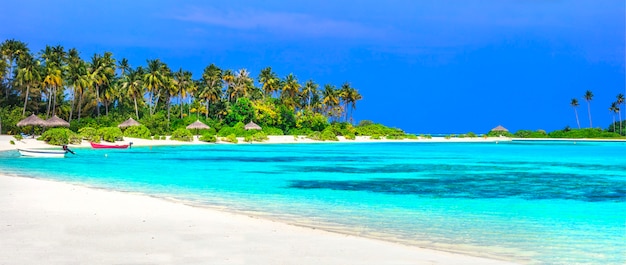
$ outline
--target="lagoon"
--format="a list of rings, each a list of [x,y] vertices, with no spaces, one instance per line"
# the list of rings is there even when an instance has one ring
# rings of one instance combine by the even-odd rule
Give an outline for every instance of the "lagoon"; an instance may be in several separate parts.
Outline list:
[[[267,145],[263,144],[174,146],[170,147],[142,147],[125,150],[77,149],[77,155],[64,159],[45,159],[19,158],[14,151],[0,153],[0,171],[4,174],[49,179],[114,190],[134,192],[247,214],[289,223],[424,247],[533,264],[624,264],[626,195],[626,143],[582,142],[530,142],[471,143],[344,143]]]

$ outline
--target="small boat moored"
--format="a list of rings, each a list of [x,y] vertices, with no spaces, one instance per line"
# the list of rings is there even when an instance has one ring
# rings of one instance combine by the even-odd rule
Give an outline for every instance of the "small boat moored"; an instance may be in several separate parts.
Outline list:
[[[92,148],[97,149],[111,148],[118,149],[125,149],[132,145],[132,142],[128,144],[120,145],[115,144],[115,145],[100,144],[92,142],[90,142]]]
[[[60,150],[38,149],[18,149],[19,153],[23,156],[33,157],[50,158],[61,158],[65,157],[65,156],[68,151],[66,150]]]

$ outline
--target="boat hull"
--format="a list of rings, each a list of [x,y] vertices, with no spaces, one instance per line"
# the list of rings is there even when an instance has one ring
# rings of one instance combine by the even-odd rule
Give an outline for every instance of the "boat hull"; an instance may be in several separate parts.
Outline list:
[[[92,148],[97,149],[125,149],[129,147],[129,145],[128,144],[122,145],[107,145],[90,142]]]
[[[40,149],[42,150],[24,149],[18,149],[19,153],[23,156],[31,157],[52,158],[62,158],[66,156],[67,151],[63,150],[46,150]]]

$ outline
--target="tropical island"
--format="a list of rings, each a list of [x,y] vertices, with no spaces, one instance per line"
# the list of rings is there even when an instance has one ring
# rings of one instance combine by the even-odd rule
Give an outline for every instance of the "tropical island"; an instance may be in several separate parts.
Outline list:
[[[245,69],[234,70],[221,68],[213,64],[208,65],[196,80],[192,72],[184,69],[173,70],[159,59],[148,59],[145,66],[132,67],[125,57],[117,60],[111,52],[92,55],[89,60],[83,60],[79,51],[73,48],[67,50],[62,46],[47,46],[36,54],[23,42],[11,39],[0,44],[2,59],[0,63],[0,134],[10,134],[20,138],[20,133],[42,134],[43,128],[34,126],[17,127],[19,121],[34,113],[43,119],[58,117],[69,122],[69,128],[47,129],[40,139],[56,145],[79,143],[84,139],[93,142],[122,140],[123,136],[146,139],[165,139],[167,134],[174,140],[191,141],[193,133],[186,127],[196,121],[208,125],[209,129],[198,130],[200,141],[213,142],[220,140],[237,143],[237,137],[250,141],[263,141],[270,135],[285,135],[304,136],[313,140],[337,140],[338,136],[351,140],[358,136],[368,136],[372,139],[415,139],[432,138],[428,134],[415,135],[366,120],[355,123],[352,115],[363,96],[349,83],[320,85],[311,79],[301,82],[293,72],[281,78],[268,66],[255,76]],[[626,135],[620,109],[624,102],[624,94],[619,94],[610,109],[614,114],[614,122],[606,129],[594,128],[590,125],[587,129],[567,127],[553,132],[522,130],[512,133],[505,130],[495,130],[477,134],[473,132],[445,135],[447,139],[453,138],[501,136],[523,138],[619,138]],[[117,125],[131,117],[141,124],[122,131]],[[572,99],[571,105],[574,109],[578,122],[578,99]],[[258,124],[261,130],[246,130],[245,124]],[[589,103],[594,95],[588,90],[584,98]]]

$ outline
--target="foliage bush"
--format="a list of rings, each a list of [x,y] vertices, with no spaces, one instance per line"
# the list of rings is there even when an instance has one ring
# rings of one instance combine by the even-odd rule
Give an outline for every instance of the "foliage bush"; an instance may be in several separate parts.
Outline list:
[[[199,139],[199,141],[214,143],[217,141],[217,137],[213,134],[209,133],[204,133]]]
[[[354,133],[351,133],[343,135],[346,140],[355,140],[356,138],[355,134]]]
[[[100,142],[100,137],[97,130],[95,128],[91,127],[84,127],[78,130],[79,135],[83,138],[83,139],[91,141],[97,138],[97,141],[94,142]]]
[[[478,136],[473,132],[468,132],[466,136],[471,138],[475,138]]]
[[[191,132],[188,129],[180,128],[173,132],[170,138],[172,140],[182,141],[186,141],[189,142],[193,140],[193,136]]]
[[[23,140],[23,136],[21,134],[17,134],[13,136],[17,141],[19,141]]]
[[[128,137],[144,139],[151,139],[151,133],[149,129],[145,126],[144,125],[140,125],[138,126],[133,126],[126,128],[124,132],[123,133],[124,136]]]
[[[406,134],[405,137],[407,139],[416,140],[418,139],[417,135],[413,134]]]
[[[370,139],[375,140],[379,140],[381,139],[381,135],[377,134],[373,134],[375,135],[371,135],[370,138]]]
[[[362,126],[360,125],[355,128],[356,132],[356,135],[364,135],[375,136],[373,135],[385,136],[389,135],[396,136],[403,136],[406,134],[402,130],[385,126],[381,124],[370,124]]]
[[[545,131],[541,130],[536,131],[524,130],[518,130],[514,135],[515,137],[522,138],[546,138],[549,136],[548,135]]]
[[[515,136],[511,133],[507,131],[491,131],[486,134],[489,137],[498,137],[502,136],[505,137],[513,137]]]
[[[617,133],[605,131],[598,128],[587,128],[583,129],[579,129],[561,130],[554,131],[549,133],[548,136],[552,138],[618,138],[621,136]]]
[[[322,132],[320,137],[322,141],[338,141],[337,135],[331,130],[330,130],[327,129]]]
[[[102,140],[109,142],[122,141],[123,139],[123,134],[119,127],[105,127],[97,130],[97,135],[99,135],[100,136]]]
[[[231,134],[225,137],[221,138],[222,141],[233,143],[238,143],[238,140],[236,135],[235,134]]]
[[[15,141],[14,140],[10,140],[9,142],[11,145],[15,145]]]
[[[48,144],[55,145],[66,145],[70,143],[70,137],[76,134],[70,130],[66,128],[53,128],[44,132],[38,139],[47,142]],[[75,135],[73,138],[75,139]]]
[[[284,135],[284,132],[280,129],[275,127],[271,127],[267,126],[269,127],[263,127],[262,130],[266,135]]]

